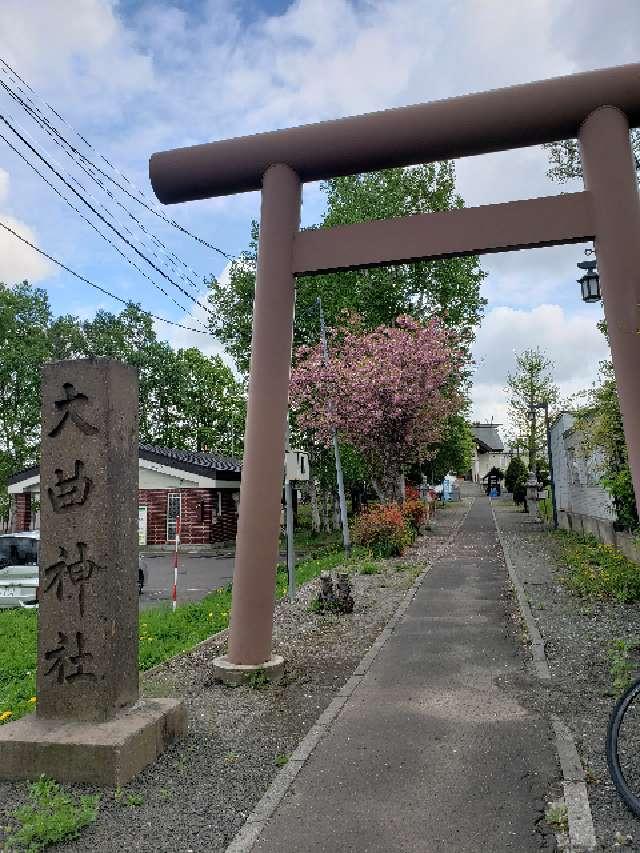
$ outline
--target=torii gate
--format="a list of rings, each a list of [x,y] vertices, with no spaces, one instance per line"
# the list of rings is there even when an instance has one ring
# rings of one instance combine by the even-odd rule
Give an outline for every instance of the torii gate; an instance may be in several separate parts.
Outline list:
[[[261,216],[254,311],[250,379],[229,649],[225,663],[235,674],[261,666],[277,671],[282,659],[272,656],[272,629],[285,426],[290,371],[296,276],[414,261],[595,240],[605,310],[636,497],[640,503],[640,204],[628,128],[640,125],[640,64],[632,64],[455,98],[154,154],[150,161],[150,177],[156,196],[165,204],[262,189]],[[586,189],[582,192],[300,232],[299,227],[302,182],[546,143],[578,136]]]

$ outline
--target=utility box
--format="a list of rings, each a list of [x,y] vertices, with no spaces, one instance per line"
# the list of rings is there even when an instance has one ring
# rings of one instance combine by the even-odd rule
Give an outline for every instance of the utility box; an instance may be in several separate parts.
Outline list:
[[[290,481],[309,481],[309,468],[308,455],[305,451],[291,450],[285,453],[285,477]]]

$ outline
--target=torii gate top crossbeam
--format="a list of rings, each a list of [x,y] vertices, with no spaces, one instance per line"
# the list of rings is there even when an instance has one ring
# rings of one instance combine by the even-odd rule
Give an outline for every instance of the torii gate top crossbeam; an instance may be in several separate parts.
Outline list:
[[[294,170],[302,182],[533,145],[576,137],[581,124],[594,109],[604,105],[616,106],[625,113],[632,127],[640,125],[640,63],[621,66],[358,116],[157,153],[151,157],[149,169],[153,189],[162,203],[174,203],[261,189],[264,173],[270,165],[284,163]]]

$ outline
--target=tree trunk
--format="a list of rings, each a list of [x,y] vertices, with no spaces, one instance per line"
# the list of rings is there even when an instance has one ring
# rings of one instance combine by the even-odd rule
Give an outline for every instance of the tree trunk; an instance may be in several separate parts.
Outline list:
[[[322,489],[320,496],[321,528],[322,532],[329,532],[330,528],[329,523],[329,506],[330,494],[327,489]]]
[[[310,476],[309,483],[309,488],[311,512],[311,526],[313,535],[317,535],[320,531],[321,527],[320,514],[318,504],[318,494],[316,481]]]
[[[338,494],[333,493],[333,503],[332,526],[334,531],[341,529],[341,523],[340,506]]]

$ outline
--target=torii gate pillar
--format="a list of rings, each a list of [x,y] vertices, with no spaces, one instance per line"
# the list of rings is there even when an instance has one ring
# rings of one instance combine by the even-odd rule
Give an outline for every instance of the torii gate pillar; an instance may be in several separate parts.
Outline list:
[[[295,282],[293,274],[293,247],[300,220],[301,182],[296,173],[286,165],[273,165],[265,172],[262,186],[260,231],[252,335],[252,346],[239,521],[233,580],[233,594],[228,655],[215,661],[215,674],[228,683],[240,682],[248,670],[262,667],[272,681],[282,673],[283,658],[272,654],[272,630],[276,567],[278,555],[281,486],[286,423],[282,413],[287,412],[295,297]]]
[[[634,157],[630,143],[628,118],[619,108],[604,105],[591,113],[578,130],[585,188],[592,195],[595,230],[595,246],[606,320],[636,499],[640,504],[640,198],[637,187]]]

